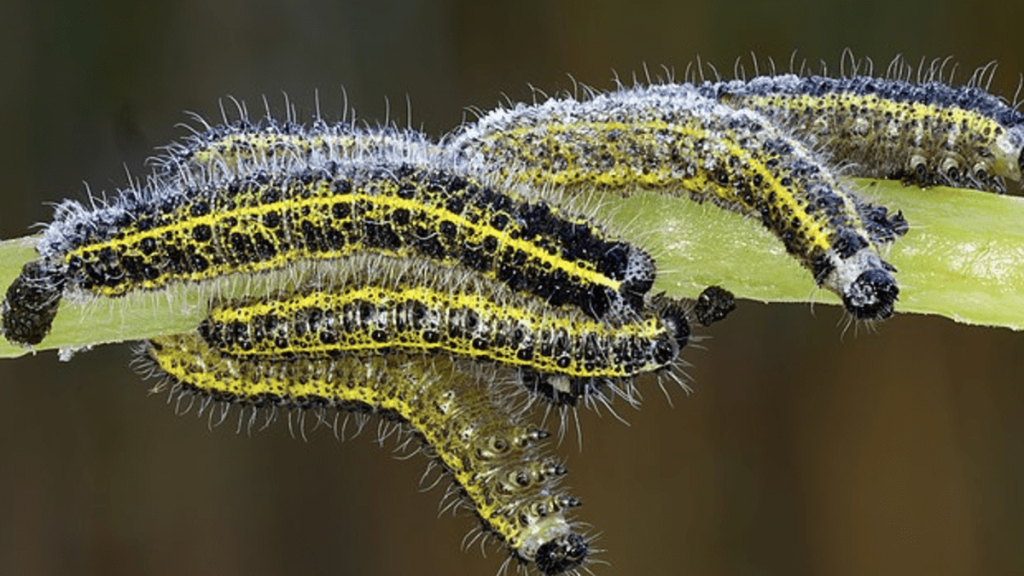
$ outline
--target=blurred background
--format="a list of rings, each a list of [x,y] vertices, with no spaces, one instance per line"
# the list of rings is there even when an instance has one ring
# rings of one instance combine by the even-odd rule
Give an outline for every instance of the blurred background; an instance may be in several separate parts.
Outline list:
[[[504,98],[529,99],[529,84],[549,92],[572,87],[569,76],[599,88],[611,87],[611,79],[665,66],[680,72],[698,55],[730,75],[737,56],[789,61],[790,54],[836,66],[845,47],[884,66],[897,53],[911,59],[954,56],[964,79],[975,67],[999,60],[992,91],[1012,97],[1024,67],[1019,33],[1024,4],[994,1],[740,2],[725,0],[564,0],[491,3],[471,0],[85,2],[8,0],[0,2],[0,216],[0,238],[20,237],[52,215],[47,203],[93,191],[114,190],[159,146],[187,133],[177,126],[187,109],[217,119],[220,99],[232,94],[260,110],[263,94],[280,114],[285,93],[305,113],[312,111],[316,89],[326,117],[341,116],[345,94],[363,119],[407,118],[436,137],[463,121],[467,105],[488,109]],[[600,535],[597,574],[791,575],[1004,574],[1024,572],[1024,449],[1024,392],[1019,362],[1024,334],[970,327],[937,318],[901,315],[870,331],[842,331],[842,313],[834,307],[745,303],[726,323],[715,326],[703,348],[686,351],[696,394],[673,393],[674,409],[653,386],[642,411],[625,414],[631,424],[583,412],[583,452],[571,438],[558,449],[568,457],[569,483],[586,504],[578,513]],[[249,438],[229,425],[209,431],[204,418],[180,417],[129,368],[129,346],[108,346],[61,364],[53,353],[0,362],[0,575],[89,574],[493,574],[505,552],[460,551],[459,542],[476,520],[436,516],[442,490],[417,491],[424,458],[399,461],[373,443],[373,432],[342,443],[321,430],[306,441],[291,438],[283,423]]]

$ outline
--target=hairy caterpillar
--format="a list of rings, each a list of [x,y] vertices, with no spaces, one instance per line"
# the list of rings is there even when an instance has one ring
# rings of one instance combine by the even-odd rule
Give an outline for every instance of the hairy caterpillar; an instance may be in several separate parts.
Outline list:
[[[575,306],[594,317],[632,314],[641,309],[655,276],[652,257],[634,245],[613,239],[584,216],[570,215],[542,200],[531,201],[501,189],[485,186],[457,172],[412,163],[387,151],[367,149],[353,159],[311,160],[287,156],[269,163],[263,158],[236,156],[234,167],[219,159],[197,179],[152,177],[144,187],[125,190],[112,204],[90,210],[71,200],[59,205],[56,221],[47,228],[39,244],[42,264],[35,264],[13,283],[3,304],[4,335],[14,343],[36,344],[47,334],[52,313],[64,294],[92,293],[114,297],[134,290],[156,290],[181,282],[229,282],[240,275],[250,276],[282,270],[299,261],[323,262],[362,252],[424,257],[445,265],[459,265],[540,298],[553,306]]]
[[[309,126],[299,123],[290,115],[286,121],[279,121],[269,114],[257,121],[250,121],[244,107],[239,103],[239,118],[229,122],[225,114],[225,124],[211,125],[199,116],[194,116],[203,129],[194,131],[191,136],[163,147],[164,153],[149,160],[159,178],[208,180],[218,175],[229,176],[248,167],[261,167],[269,171],[278,165],[299,162],[316,165],[348,159],[389,157],[392,161],[405,161],[416,164],[437,164],[444,167],[441,148],[421,132],[389,126],[371,129],[360,127],[349,122],[327,123],[319,117]]]
[[[691,333],[683,305],[660,297],[634,318],[596,320],[573,308],[552,308],[539,299],[516,294],[504,285],[460,269],[443,269],[428,261],[398,259],[376,256],[358,256],[345,260],[294,291],[213,306],[198,330],[209,346],[234,359],[325,358],[372,354],[450,354],[466,359],[483,361],[517,369],[521,383],[551,399],[557,405],[575,405],[578,400],[607,402],[617,395],[633,402],[632,379],[640,374],[666,371],[675,364]]]
[[[260,409],[313,410],[326,419],[325,412],[373,412],[398,421],[422,439],[428,451],[441,463],[487,531],[502,539],[515,559],[534,564],[544,575],[573,571],[587,559],[589,543],[565,514],[580,502],[557,486],[566,469],[538,445],[549,434],[521,423],[518,414],[506,409],[507,400],[497,399],[490,381],[502,375],[461,370],[448,356],[352,355],[335,358],[299,358],[285,360],[254,357],[236,358],[212,348],[195,333],[153,339],[142,350],[142,365],[171,383],[172,394],[252,408],[252,419]]]
[[[897,77],[881,78],[866,76],[840,77],[785,75],[759,76],[751,79],[704,83],[699,88],[701,93],[738,109],[755,110],[787,129],[811,147],[823,149],[834,159],[850,165],[852,173],[862,177],[897,179],[924,186],[939,185],[1005,192],[1005,179],[1020,183],[1024,162],[1024,113],[977,86],[950,86],[939,81],[911,82],[907,74],[898,72]],[[899,69],[901,61],[897,59],[889,69]]]
[[[691,85],[663,85],[628,89],[598,95],[585,102],[567,98],[491,112],[450,138],[446,145],[480,172],[490,172],[496,181],[511,181],[536,186],[557,186],[625,192],[631,189],[667,190],[759,218],[812,273],[816,282],[838,294],[851,314],[859,319],[879,319],[891,316],[898,291],[892,267],[880,257],[876,249],[907,231],[902,215],[889,216],[885,208],[868,205],[849,192],[808,148],[775,128],[767,118],[745,110],[734,110],[703,96]]]

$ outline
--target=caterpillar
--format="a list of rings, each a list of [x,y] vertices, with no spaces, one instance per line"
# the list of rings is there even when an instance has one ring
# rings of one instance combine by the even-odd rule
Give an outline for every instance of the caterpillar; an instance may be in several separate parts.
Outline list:
[[[834,78],[820,75],[804,76],[793,74],[760,76],[747,80],[704,82],[699,88],[700,93],[737,109],[756,110],[809,145],[850,166],[851,173],[861,177],[896,179],[922,186],[942,185],[1004,193],[1007,180],[1020,183],[1024,164],[1024,113],[976,85],[952,86],[939,81],[911,82],[906,73],[897,73],[892,78],[857,76]],[[901,61],[897,59],[889,69],[900,69]]]
[[[192,129],[192,135],[163,147],[163,153],[148,160],[156,176],[166,179],[209,180],[219,177],[228,177],[247,167],[259,166],[268,171],[279,165],[298,162],[318,165],[343,159],[373,158],[383,156],[399,161],[421,164],[434,163],[443,166],[441,148],[423,133],[388,125],[376,128],[362,128],[350,122],[328,123],[318,116],[309,126],[297,122],[291,115],[283,122],[273,117],[268,110],[267,115],[255,122],[250,120],[243,106],[239,105],[239,119],[229,120],[226,112],[224,124],[212,125],[198,115],[193,117],[202,129]]]
[[[295,291],[213,305],[198,331],[209,346],[234,359],[325,358],[372,354],[451,354],[464,359],[486,362],[516,369],[520,383],[560,406],[575,406],[578,400],[608,402],[617,395],[635,403],[631,380],[642,373],[662,373],[674,366],[691,333],[683,304],[656,296],[650,308],[627,320],[596,320],[575,309],[552,308],[539,299],[514,293],[502,284],[461,269],[444,269],[428,261],[362,255],[343,260],[334,268],[326,270]]]
[[[489,374],[482,370],[466,371],[447,356],[352,355],[330,358],[297,357],[289,360],[255,357],[237,358],[210,347],[197,333],[154,338],[141,349],[141,367],[162,380],[154,389],[171,388],[172,397],[199,397],[203,402],[250,408],[254,419],[258,410],[290,410],[313,411],[326,419],[325,412],[356,413],[375,412],[383,418],[401,422],[409,432],[421,438],[426,449],[445,468],[486,531],[503,540],[513,558],[534,566],[545,575],[573,572],[586,561],[591,546],[566,513],[581,503],[558,486],[567,469],[539,445],[549,433],[523,424],[517,412],[506,409],[507,401],[496,397],[491,382],[502,378],[501,374]]]
[[[700,94],[694,86],[671,84],[618,90],[582,102],[569,97],[493,111],[449,137],[445,145],[464,162],[497,181],[509,181],[537,187],[563,186],[586,190],[595,189],[623,193],[638,189],[650,189],[688,196],[758,218],[812,274],[816,283],[840,295],[847,310],[857,319],[882,319],[890,316],[899,293],[892,266],[880,257],[877,250],[908,230],[901,214],[889,215],[885,207],[869,205],[850,192],[807,147],[776,129],[768,118],[746,110],[734,110]]]
[[[485,185],[456,171],[411,163],[408,157],[394,159],[392,152],[367,149],[355,159],[309,160],[286,155],[268,163],[261,158],[237,156],[234,168],[222,159],[200,179],[153,177],[143,187],[124,190],[112,204],[90,209],[69,200],[58,206],[56,220],[46,228],[38,247],[42,264],[35,264],[11,284],[3,305],[3,332],[10,342],[33,345],[47,335],[52,314],[63,296],[89,294],[117,296],[136,290],[160,290],[181,282],[230,283],[241,278],[267,278],[297,262],[323,262],[362,252],[424,257],[445,265],[458,265],[507,284],[512,290],[531,294],[554,306],[575,306],[595,318],[633,314],[642,309],[655,275],[653,259],[639,247],[613,238],[585,216],[569,214],[543,200],[530,201],[512,192]]]

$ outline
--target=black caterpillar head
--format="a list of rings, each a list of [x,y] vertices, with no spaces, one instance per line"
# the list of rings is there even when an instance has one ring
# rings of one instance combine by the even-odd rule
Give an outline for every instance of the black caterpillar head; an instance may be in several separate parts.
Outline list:
[[[895,302],[898,298],[899,289],[893,276],[886,270],[877,268],[868,270],[859,275],[846,291],[843,296],[843,303],[847,310],[858,320],[880,320],[888,318],[893,315]]]
[[[704,289],[697,298],[694,307],[694,313],[699,323],[706,327],[727,317],[736,307],[734,294],[719,286],[712,285]]]
[[[545,543],[538,548],[536,555],[536,567],[544,574],[549,576],[566,572],[580,566],[585,560],[589,552],[589,545],[581,535],[573,533],[569,533]]]

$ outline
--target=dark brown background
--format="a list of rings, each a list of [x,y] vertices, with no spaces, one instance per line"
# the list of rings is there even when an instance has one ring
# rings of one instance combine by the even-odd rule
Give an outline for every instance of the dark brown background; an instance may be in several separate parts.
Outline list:
[[[681,71],[698,54],[730,71],[735,57],[754,53],[786,62],[794,48],[811,60],[836,64],[844,46],[884,64],[897,52],[911,58],[954,55],[966,71],[996,58],[1002,64],[993,90],[1011,96],[1024,66],[1019,33],[1024,14],[1019,4],[875,1],[837,4],[789,0],[757,6],[719,0],[682,3],[668,0],[512,2],[383,0],[338,2],[51,2],[8,1],[0,4],[0,198],[0,237],[21,236],[52,213],[43,203],[83,195],[83,180],[99,191],[124,183],[124,165],[137,174],[153,148],[185,133],[173,126],[187,109],[216,117],[218,99],[229,93],[257,104],[264,93],[280,111],[283,91],[308,112],[317,88],[327,116],[341,113],[343,86],[364,119],[381,119],[389,98],[393,114],[404,119],[406,96],[413,104],[414,121],[436,136],[462,121],[464,106],[492,107],[503,93],[525,99],[528,83],[549,91],[570,87],[567,75],[606,89],[614,69],[622,76],[663,64]],[[900,316],[871,333],[843,333],[837,308],[746,304],[699,350],[688,350],[697,394],[676,394],[674,410],[655,389],[628,428],[611,418],[584,413],[584,452],[565,444],[573,490],[587,502],[579,515],[594,525],[611,566],[595,566],[596,574],[999,574],[1024,572],[1024,449],[1024,392],[1017,364],[1024,337],[1009,331],[966,327],[938,318]],[[305,441],[292,439],[282,424],[251,438],[175,413],[128,368],[129,352],[125,346],[104,348],[60,364],[51,352],[0,364],[0,574],[433,574],[492,574],[504,553],[459,552],[459,541],[473,520],[435,516],[441,491],[416,491],[424,460],[396,461],[365,436],[341,444],[322,432]]]

